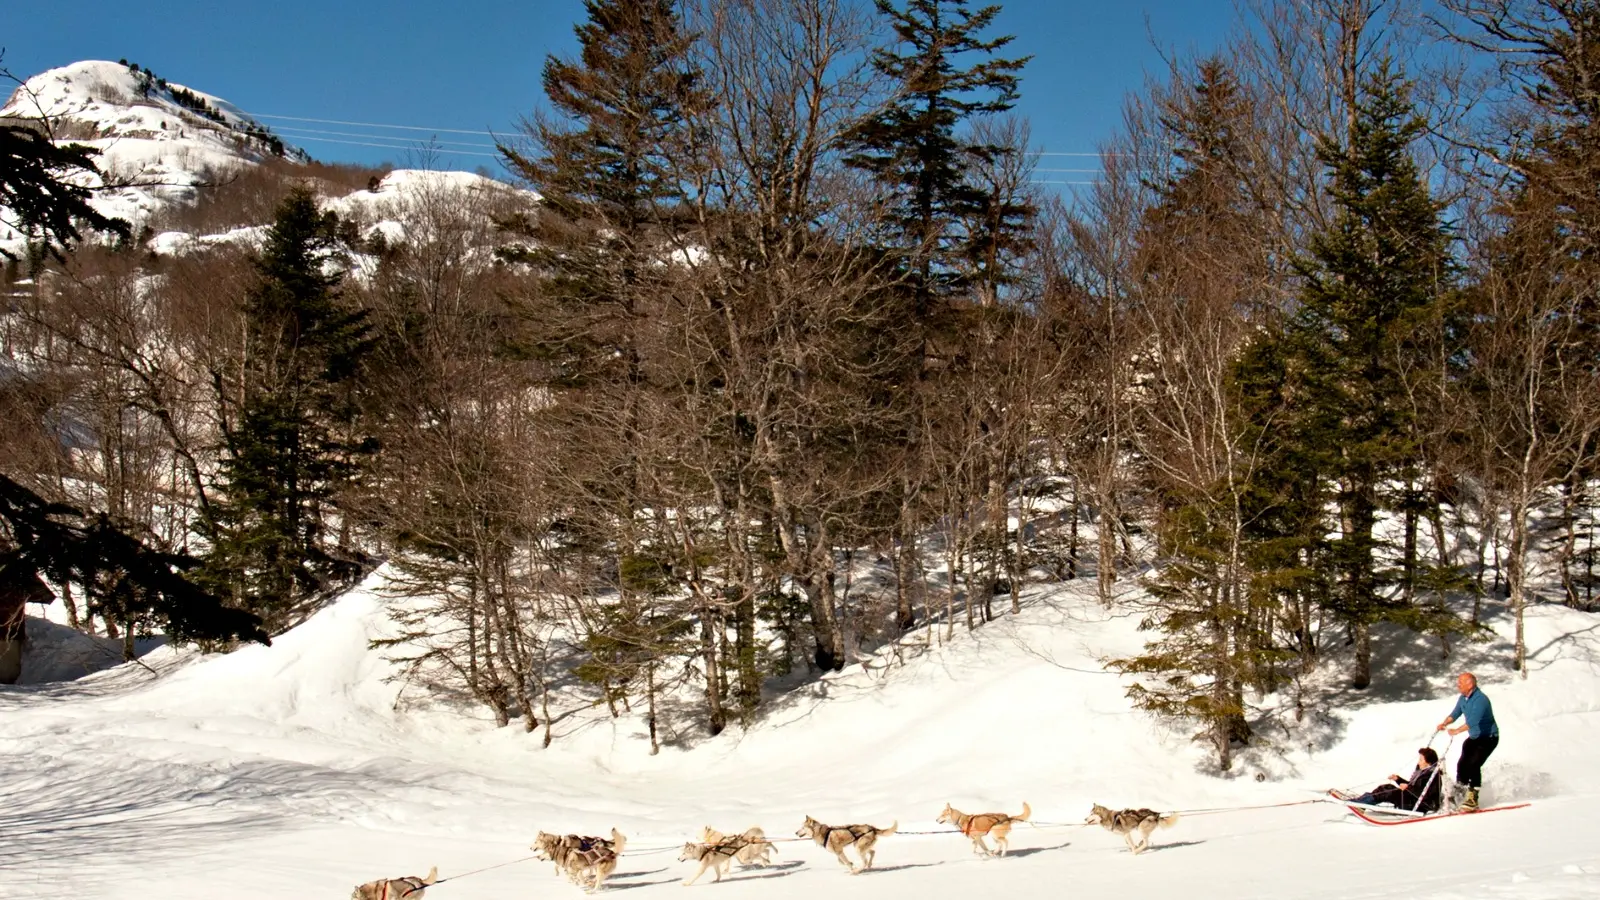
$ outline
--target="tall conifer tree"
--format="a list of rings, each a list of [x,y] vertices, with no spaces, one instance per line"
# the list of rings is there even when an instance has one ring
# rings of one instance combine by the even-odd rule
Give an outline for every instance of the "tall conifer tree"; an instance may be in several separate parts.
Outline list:
[[[1378,527],[1381,514],[1394,506],[1386,485],[1416,459],[1402,369],[1420,322],[1433,317],[1450,292],[1453,276],[1448,233],[1409,148],[1426,126],[1410,104],[1408,83],[1386,63],[1364,84],[1347,145],[1326,139],[1320,151],[1336,213],[1331,226],[1311,238],[1309,255],[1297,264],[1304,281],[1298,311],[1288,324],[1281,348],[1258,348],[1251,363],[1274,359],[1285,367],[1280,380],[1249,372],[1245,380],[1274,386],[1292,435],[1282,448],[1284,465],[1298,464],[1305,480],[1327,490],[1339,520],[1320,530],[1337,534],[1310,554],[1324,607],[1349,626],[1357,649],[1352,684],[1364,689],[1371,679],[1370,625],[1382,621],[1399,621],[1420,629],[1451,627],[1449,615],[1408,605],[1393,587],[1397,578]],[[1320,490],[1288,491],[1313,504]]]
[[[984,220],[991,201],[968,177],[972,165],[1018,149],[974,142],[961,132],[973,117],[1010,111],[1019,96],[1020,71],[1029,59],[996,57],[1014,36],[980,37],[1002,10],[997,4],[970,11],[966,0],[907,0],[904,9],[897,9],[892,0],[877,0],[876,6],[894,30],[896,45],[878,50],[873,65],[894,84],[894,97],[853,131],[848,163],[871,174],[888,196],[886,245],[902,252],[922,316],[931,314],[935,300],[966,288],[972,270],[960,262],[973,245],[961,227],[963,220]],[[992,216],[996,233],[981,236],[984,241],[1005,241],[1004,230],[1024,231],[1027,216]],[[970,54],[981,58],[963,68],[959,66]]]
[[[689,53],[691,45],[672,0],[586,0],[587,20],[575,28],[580,50],[576,58],[549,57],[543,71],[543,86],[554,114],[538,116],[524,125],[532,148],[500,147],[509,167],[542,196],[542,208],[532,220],[518,223],[528,245],[506,255],[534,264],[542,274],[539,293],[529,306],[524,350],[543,363],[555,403],[549,413],[572,438],[571,455],[563,461],[564,502],[575,511],[570,524],[593,539],[572,541],[574,553],[616,555],[599,568],[614,572],[621,609],[590,624],[589,644],[597,663],[587,668],[611,690],[621,678],[618,667],[600,663],[610,646],[635,646],[629,671],[654,672],[653,652],[665,653],[666,632],[652,640],[642,633],[650,623],[669,624],[651,611],[658,598],[629,574],[673,567],[670,550],[645,547],[639,513],[648,506],[643,408],[650,393],[645,336],[654,303],[677,270],[661,265],[678,247],[690,117],[705,101]],[[718,678],[706,678],[711,733],[726,725]],[[707,627],[706,667],[716,671],[714,629]],[[654,705],[654,678],[645,678],[648,704]]]
[[[257,267],[258,277],[244,304],[247,333],[239,407],[223,424],[222,487],[202,529],[211,544],[203,575],[208,587],[242,607],[263,613],[271,627],[280,626],[300,602],[357,572],[356,564],[327,551],[325,533],[336,495],[358,476],[358,456],[375,449],[370,441],[349,437],[351,387],[371,346],[365,314],[347,307],[339,292],[341,275],[330,270],[339,245],[337,216],[319,211],[310,190],[296,189],[281,203]]]

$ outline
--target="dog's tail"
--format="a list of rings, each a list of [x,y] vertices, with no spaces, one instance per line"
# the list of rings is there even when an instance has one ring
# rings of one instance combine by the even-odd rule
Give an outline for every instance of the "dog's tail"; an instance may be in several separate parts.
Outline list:
[[[878,835],[881,836],[893,834],[897,831],[898,823],[896,819],[887,829],[878,829]]]
[[[613,826],[611,833],[614,845],[612,849],[615,855],[620,855],[623,851],[626,844],[626,837]]]
[[[1028,821],[1031,815],[1031,809],[1028,803],[1025,800],[1022,805],[1022,811],[1019,815],[1011,817],[1014,821]]]
[[[1178,823],[1180,819],[1180,813],[1173,813],[1159,817],[1159,823],[1162,828],[1169,828]]]
[[[431,867],[427,875],[422,880],[423,884],[430,885],[437,881],[437,865]]]

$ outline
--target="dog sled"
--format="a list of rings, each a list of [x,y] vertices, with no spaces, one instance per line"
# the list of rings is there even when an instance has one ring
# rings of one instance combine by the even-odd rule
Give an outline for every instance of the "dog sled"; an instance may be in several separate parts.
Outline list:
[[[1389,806],[1378,806],[1354,803],[1336,791],[1330,790],[1328,794],[1331,800],[1345,806],[1356,817],[1369,824],[1381,826],[1408,824],[1457,817],[1527,808],[1531,803],[1506,804],[1467,810],[1457,810],[1426,813]]]

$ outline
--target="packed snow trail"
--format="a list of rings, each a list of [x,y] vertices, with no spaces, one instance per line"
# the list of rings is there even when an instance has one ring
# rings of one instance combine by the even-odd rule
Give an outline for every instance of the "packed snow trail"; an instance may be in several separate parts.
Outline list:
[[[1314,701],[1299,724],[1242,754],[1233,778],[1208,775],[1205,748],[1127,706],[1124,678],[1104,673],[1102,661],[1139,647],[1135,621],[1061,587],[1029,596],[1026,609],[942,647],[902,646],[903,663],[886,670],[888,654],[777,698],[756,727],[707,740],[688,733],[651,758],[638,721],[591,710],[561,718],[550,749],[516,728],[496,729],[390,678],[391,666],[368,643],[392,632],[371,586],[343,599],[273,644],[202,660],[165,647],[130,665],[68,683],[0,689],[0,825],[0,898],[206,898],[260,890],[284,897],[346,897],[357,882],[440,869],[440,878],[501,865],[429,890],[429,900],[579,894],[544,861],[502,865],[525,856],[536,830],[603,834],[614,825],[639,849],[677,846],[708,824],[729,832],[760,824],[772,838],[789,838],[807,813],[833,825],[861,822],[929,832],[946,801],[966,810],[1010,809],[1027,800],[1040,822],[1077,824],[1093,802],[1167,810],[1270,805],[1305,800],[1327,786],[1372,783],[1412,756],[1450,703],[1449,675],[1504,650],[1499,643],[1463,648],[1447,663],[1422,644],[1393,659],[1385,694],[1358,698],[1331,714]],[[1535,801],[1528,809],[1502,815],[1457,817],[1417,829],[1368,828],[1331,803],[1188,816],[1134,858],[1119,837],[1097,827],[1016,827],[1006,859],[977,859],[960,833],[891,835],[878,844],[878,868],[854,878],[814,843],[781,842],[776,865],[695,885],[731,898],[882,897],[885,890],[931,897],[1222,893],[1234,898],[1600,897],[1600,858],[1590,817],[1600,790],[1591,755],[1600,731],[1600,627],[1590,615],[1545,606],[1529,612],[1532,677],[1518,682],[1491,665],[1477,665],[1506,737],[1486,769],[1485,803]],[[608,888],[676,895],[693,868],[671,852],[624,856]]]

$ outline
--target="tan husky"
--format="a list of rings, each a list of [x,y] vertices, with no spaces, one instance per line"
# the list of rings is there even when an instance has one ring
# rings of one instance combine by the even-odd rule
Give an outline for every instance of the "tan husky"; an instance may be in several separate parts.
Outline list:
[[[1008,835],[1014,823],[1027,821],[1031,814],[1030,806],[1023,801],[1021,814],[1013,816],[1001,813],[966,814],[947,804],[937,821],[942,824],[952,824],[973,841],[975,852],[987,856],[1004,856],[1008,849]],[[985,835],[994,837],[998,850],[991,852],[985,841]]]
[[[1149,847],[1151,833],[1158,827],[1167,828],[1176,824],[1180,818],[1178,813],[1162,815],[1148,808],[1113,810],[1095,803],[1084,824],[1101,824],[1106,830],[1123,835],[1132,853],[1137,854]],[[1133,837],[1136,833],[1139,837],[1138,841]]]
[[[778,852],[776,845],[765,838],[764,831],[759,827],[752,827],[739,834],[724,834],[707,825],[703,828],[700,837],[700,842],[708,844],[731,844],[736,850],[735,860],[742,866],[764,866],[771,865],[771,854]]]
[[[401,900],[405,898],[412,900],[422,900],[428,887],[437,881],[437,866],[431,868],[426,877],[410,876],[391,879],[381,879],[355,887],[350,900]]]
[[[819,845],[834,853],[840,862],[854,874],[871,868],[875,855],[874,847],[880,837],[892,834],[897,830],[897,821],[884,830],[870,825],[860,824],[844,826],[828,826],[807,815],[803,824],[795,833],[797,838],[811,838]],[[854,846],[862,860],[862,866],[857,867],[845,856],[844,849]]]
[[[619,856],[626,844],[626,837],[613,828],[610,839],[573,835],[559,836],[539,831],[531,848],[554,863],[558,872],[564,874],[575,883],[588,886],[588,890],[597,891],[602,888],[605,881],[617,868]]]
[[[680,854],[679,861],[698,862],[700,866],[692,877],[683,882],[684,886],[690,886],[709,869],[714,872],[714,881],[719,882],[735,858],[738,852],[732,843],[706,843],[686,842]]]

